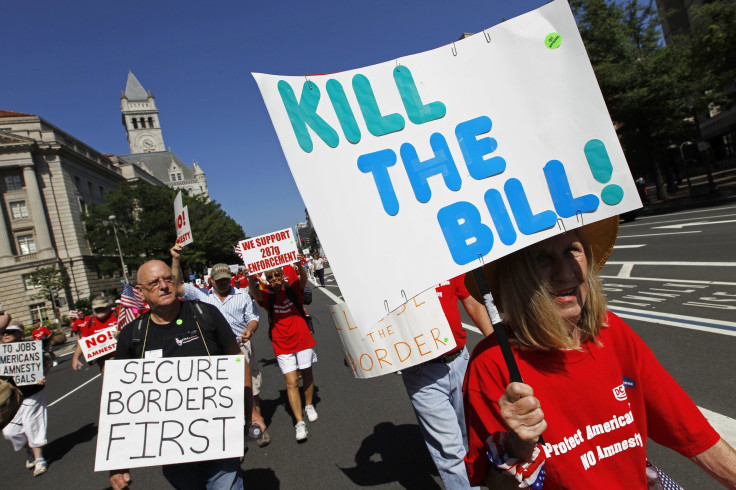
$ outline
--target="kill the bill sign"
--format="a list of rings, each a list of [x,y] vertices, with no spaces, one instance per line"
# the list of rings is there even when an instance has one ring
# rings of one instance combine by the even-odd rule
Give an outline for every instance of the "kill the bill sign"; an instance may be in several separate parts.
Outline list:
[[[331,267],[362,334],[367,334],[376,322],[410,298],[440,282],[558,233],[642,206],[567,1],[556,0],[540,8],[452,44],[423,53],[340,73],[300,77],[254,74],[293,176],[330,259]],[[325,189],[325,182],[340,183]]]

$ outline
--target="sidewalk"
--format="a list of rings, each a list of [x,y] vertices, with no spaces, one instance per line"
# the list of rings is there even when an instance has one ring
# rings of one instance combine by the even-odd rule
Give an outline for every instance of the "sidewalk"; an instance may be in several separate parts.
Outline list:
[[[638,215],[645,216],[665,214],[677,211],[720,205],[731,203],[736,203],[736,166],[712,171],[713,178],[716,189],[713,193],[709,193],[707,176],[705,173],[690,177],[690,189],[688,188],[687,179],[683,179],[681,184],[677,190],[668,192],[668,200],[657,200],[656,186],[652,185],[647,186],[647,191],[649,198],[649,202],[643,203],[645,207],[639,210]]]

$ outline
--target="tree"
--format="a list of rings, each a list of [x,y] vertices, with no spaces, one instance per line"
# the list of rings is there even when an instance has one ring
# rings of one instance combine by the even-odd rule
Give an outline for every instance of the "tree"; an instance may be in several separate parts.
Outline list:
[[[151,258],[170,262],[169,248],[175,243],[176,235],[174,223],[173,203],[176,193],[173,189],[163,186],[152,186],[144,183],[133,185],[125,183],[119,189],[105,193],[106,203],[97,205],[90,205],[88,214],[84,218],[87,231],[86,236],[94,253],[99,257],[98,267],[104,274],[120,270],[119,256],[112,228],[107,217],[115,215],[118,237],[126,265],[132,270]],[[208,264],[219,262],[236,263],[239,259],[232,249],[236,243],[244,238],[243,228],[226,214],[215,201],[208,201],[202,196],[191,197],[183,192],[183,202],[188,208],[194,242],[186,247],[182,262],[183,271],[199,272]]]
[[[631,0],[624,4],[617,4],[610,0],[569,0],[602,92],[633,173],[655,178],[660,196],[666,198],[663,186],[665,179],[673,186],[672,170],[666,157],[666,149],[673,144],[695,139],[693,112],[723,98],[713,92],[723,83],[716,83],[724,64],[719,62],[732,52],[723,44],[734,35],[721,29],[712,39],[702,39],[702,32],[679,38],[670,45],[665,45],[659,31],[660,19],[652,0],[641,4],[638,0]],[[733,18],[722,12],[729,10],[724,7],[718,12],[726,25],[733,25]],[[715,0],[713,4],[733,3],[725,0]],[[704,41],[713,48],[702,47]]]
[[[33,299],[41,299],[51,302],[55,318],[59,319],[57,304],[58,299],[64,295],[64,291],[68,284],[68,279],[64,270],[60,269],[55,265],[50,266],[38,267],[31,275],[29,281],[31,285],[40,287],[38,292],[33,295]]]

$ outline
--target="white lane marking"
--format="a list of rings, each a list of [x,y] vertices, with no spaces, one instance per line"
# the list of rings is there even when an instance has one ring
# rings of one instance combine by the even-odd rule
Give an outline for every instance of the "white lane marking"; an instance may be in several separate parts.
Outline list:
[[[699,409],[714,429],[718,432],[721,437],[733,447],[736,443],[736,420],[733,419],[721,414],[708,410],[702,407],[698,406]]]
[[[605,264],[608,265],[621,265],[625,264],[642,265],[669,266],[687,266],[704,267],[708,266],[721,267],[736,267],[736,262],[678,262],[656,261],[610,261]]]
[[[633,235],[625,235],[627,236],[618,235],[617,239],[631,238],[648,237],[653,236],[676,235],[684,234],[688,234],[703,233],[700,229],[695,231],[684,231],[680,232],[660,233],[647,234]]]
[[[76,388],[64,395],[60,398],[49,404],[46,406],[49,408],[61,401],[72,394],[85,386],[101,376],[101,373],[95,376]]]
[[[670,297],[670,298],[674,297],[678,297],[681,295],[677,294],[659,293],[657,293],[649,291],[642,291],[642,294],[658,296],[666,297]]]
[[[667,223],[680,223],[689,220],[700,220],[707,219],[726,218],[736,216],[736,214],[723,214],[719,215],[700,217],[672,219],[650,222],[633,223],[626,226],[628,228],[639,226],[649,226]],[[684,211],[686,212],[674,213],[667,216],[674,217],[689,214],[708,211],[707,209],[699,209],[701,210]],[[644,216],[640,218],[643,221],[654,218],[652,217]],[[720,208],[720,210],[734,209],[735,207],[728,207],[726,208]]]
[[[689,306],[704,307],[715,309],[732,310],[736,310],[736,305],[728,305],[717,303],[705,303],[690,301],[682,304],[685,306]]]
[[[614,249],[620,249],[639,248],[644,247],[647,245],[645,244],[636,244],[632,245],[615,245]]]
[[[651,291],[663,291],[681,293],[686,293],[693,292],[696,290],[694,289],[690,289],[678,290],[670,289],[654,288],[650,288]]]
[[[609,305],[609,309],[621,317],[636,320],[652,323],[672,326],[713,333],[732,336],[736,336],[736,323],[721,320],[705,319],[697,317],[650,311],[639,310],[631,308]]]
[[[642,296],[634,295],[627,295],[622,298],[629,299],[640,300],[644,301],[648,301],[661,302],[666,300],[662,298],[655,298]],[[644,293],[639,293],[642,294],[646,294]]]
[[[614,283],[610,283],[606,282],[604,286],[608,286],[620,288],[634,288],[637,286],[635,285],[622,284]]]
[[[654,278],[634,277],[630,277],[625,280],[640,281],[649,281],[664,282],[664,286],[681,287],[688,287],[705,288],[708,285],[719,285],[736,286],[736,282],[711,281],[695,280],[678,280],[680,284],[671,283],[672,279],[668,278]],[[601,275],[601,279],[621,279],[616,276],[609,276]],[[705,284],[706,286],[699,286],[696,284]]]
[[[607,303],[619,303],[628,304],[632,305],[645,307],[650,305],[647,303],[639,303],[626,301],[620,300],[608,300],[607,298]]]
[[[622,265],[622,266],[617,277],[627,278],[630,277],[634,266],[634,264],[626,263]]]
[[[681,229],[688,226],[697,226],[708,225],[721,224],[732,223],[736,222],[736,220],[726,220],[722,221],[705,221],[689,223],[683,223],[671,225],[659,226],[653,227],[653,229]]]

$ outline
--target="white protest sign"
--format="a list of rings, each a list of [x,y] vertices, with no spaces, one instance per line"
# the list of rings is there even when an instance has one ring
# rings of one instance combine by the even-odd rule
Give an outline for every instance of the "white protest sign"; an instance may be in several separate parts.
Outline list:
[[[437,357],[455,348],[456,344],[449,324],[443,311],[435,290],[431,289],[415,297],[373,326],[365,337],[362,336],[345,302],[329,306],[345,355],[356,378],[370,378],[390,373],[416,365]]]
[[[90,361],[114,352],[116,348],[117,342],[115,335],[117,328],[110,328],[98,331],[91,335],[79,339],[78,343],[85,357],[85,361]]]
[[[436,284],[560,232],[558,218],[567,230],[642,206],[567,1],[555,0],[532,12],[504,22],[475,35],[434,50],[346,72],[302,77],[254,74],[291,171],[319,235],[345,299],[363,334],[389,310]],[[365,262],[354,257],[368,257],[387,274],[366,274]],[[324,181],[341,183],[324,193]]]
[[[42,343],[39,339],[35,341],[28,341],[5,343],[0,343],[0,376],[12,376],[16,385],[32,385],[43,379],[43,360]]]
[[[177,237],[177,243],[181,245],[182,247],[193,242],[193,240],[188,213],[188,206],[182,206],[182,200],[181,191],[179,191],[174,201],[175,221]]]
[[[296,241],[291,229],[289,228],[240,241],[238,244],[242,252],[241,257],[245,265],[246,270],[249,275],[258,274],[267,270],[296,262],[298,251]]]
[[[115,360],[106,362],[100,407],[95,466],[95,471],[100,471],[238,457],[244,454],[244,356],[226,356]]]

